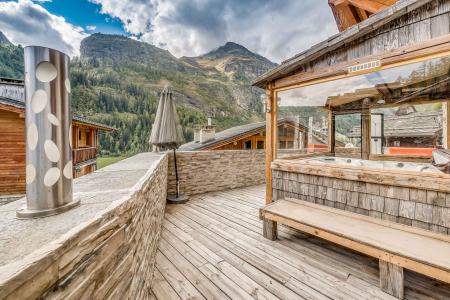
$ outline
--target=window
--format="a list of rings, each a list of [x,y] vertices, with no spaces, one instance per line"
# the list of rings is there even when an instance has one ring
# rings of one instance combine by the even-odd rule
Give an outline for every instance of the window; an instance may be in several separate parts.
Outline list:
[[[415,156],[413,155],[432,156],[433,149],[443,148],[443,122],[444,116],[442,103],[434,103],[432,104],[422,104],[399,106],[390,108],[378,109],[372,111],[372,142],[376,138],[380,139],[375,149],[372,148],[372,153],[377,154],[400,155]]]
[[[265,148],[264,145],[264,141],[262,140],[258,140],[257,143],[257,149],[264,149]]]
[[[251,150],[252,148],[252,141],[250,140],[246,140],[244,143],[244,150]]]
[[[315,84],[306,85],[276,92],[278,124],[276,158],[296,158],[314,153],[324,153],[347,157],[382,160],[384,155],[432,156],[435,150],[450,147],[450,125],[448,108],[450,104],[450,56],[436,58],[393,67],[381,66],[370,73],[354,75],[350,73],[345,77]]]
[[[335,140],[334,151],[335,155],[339,157],[356,158],[361,158],[361,113],[354,113],[352,114],[346,114],[338,115],[334,116],[335,124],[335,134],[334,132]]]

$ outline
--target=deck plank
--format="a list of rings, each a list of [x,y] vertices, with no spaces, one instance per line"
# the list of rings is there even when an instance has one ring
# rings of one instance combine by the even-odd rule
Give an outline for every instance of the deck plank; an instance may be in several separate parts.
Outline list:
[[[378,287],[378,267],[373,259],[284,226],[279,226],[279,241],[270,241],[262,237],[262,223],[259,219],[259,208],[264,206],[264,186],[255,186],[194,196],[186,205],[167,205],[157,260],[157,266],[154,277],[153,292],[157,299],[184,299],[188,298],[203,299],[340,299],[394,299],[382,291]],[[449,299],[450,287],[420,275],[406,272],[405,299]]]

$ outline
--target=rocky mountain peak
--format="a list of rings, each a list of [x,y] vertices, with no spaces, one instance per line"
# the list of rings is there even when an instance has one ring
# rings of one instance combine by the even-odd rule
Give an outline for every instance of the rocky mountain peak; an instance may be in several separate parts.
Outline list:
[[[241,45],[234,42],[227,42],[227,43],[201,56],[201,57],[205,58],[214,59],[223,58],[229,56],[238,57],[236,56],[243,57],[253,58],[272,63],[268,59],[247,49],[247,48]]]

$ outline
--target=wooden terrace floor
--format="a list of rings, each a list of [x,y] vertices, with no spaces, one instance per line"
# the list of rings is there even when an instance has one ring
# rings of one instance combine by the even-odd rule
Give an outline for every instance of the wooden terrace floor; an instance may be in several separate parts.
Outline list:
[[[168,205],[161,239],[156,259],[156,268],[153,287],[153,293],[157,299],[281,299],[396,299],[382,292],[378,287],[378,261],[332,244],[300,233],[285,227],[279,226],[279,241],[270,241],[262,238],[262,224],[258,216],[258,209],[264,205],[264,186],[251,187],[212,193],[192,197],[188,203],[183,205]],[[441,284],[420,275],[406,272],[405,299],[450,299],[450,286]]]

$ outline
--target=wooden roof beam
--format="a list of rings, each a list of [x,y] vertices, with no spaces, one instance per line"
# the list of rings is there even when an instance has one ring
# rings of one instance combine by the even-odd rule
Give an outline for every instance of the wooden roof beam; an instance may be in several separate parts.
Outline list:
[[[349,4],[353,5],[353,6],[363,10],[371,13],[375,13],[380,11],[390,6],[391,5],[386,5],[376,1],[368,0],[348,0]]]

